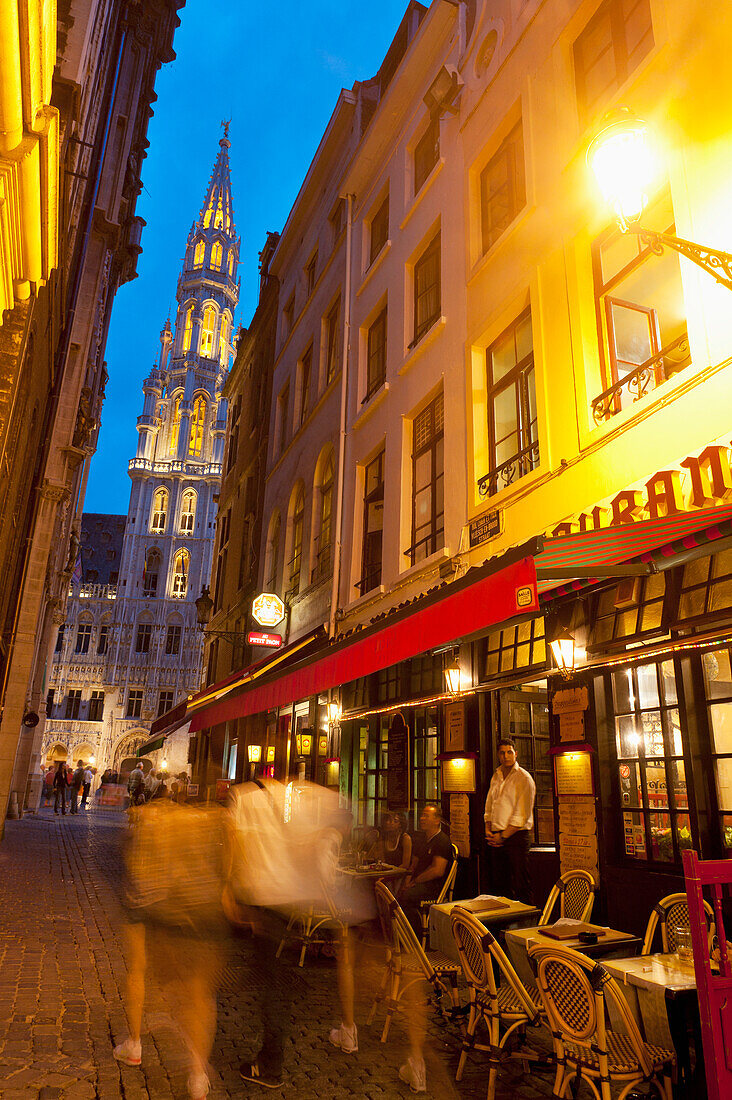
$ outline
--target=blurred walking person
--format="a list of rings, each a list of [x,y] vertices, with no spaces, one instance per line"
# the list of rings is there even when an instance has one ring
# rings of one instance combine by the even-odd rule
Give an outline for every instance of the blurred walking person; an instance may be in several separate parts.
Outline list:
[[[53,787],[55,792],[54,805],[54,813],[59,814],[59,802],[61,806],[61,814],[65,816],[66,812],[66,793],[69,785],[67,768],[64,761],[59,761],[57,767],[56,772],[53,778]]]
[[[53,790],[55,771],[53,766],[49,766],[44,774],[43,781],[43,791],[44,807],[49,805]]]
[[[83,791],[81,803],[81,809],[84,810],[86,809],[88,797],[93,779],[93,773],[91,767],[87,766],[84,771],[83,776]]]
[[[84,781],[84,764],[82,760],[77,761],[77,767],[73,773],[71,784],[71,801],[70,814],[77,814],[79,809],[78,802],[79,794],[82,788]]]

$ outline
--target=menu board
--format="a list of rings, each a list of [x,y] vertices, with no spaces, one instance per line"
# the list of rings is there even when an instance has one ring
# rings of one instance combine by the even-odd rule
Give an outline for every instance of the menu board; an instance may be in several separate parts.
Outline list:
[[[450,794],[450,839],[457,847],[460,856],[466,858],[470,856],[469,800],[469,795],[462,793]]]
[[[465,709],[463,701],[459,701],[445,705],[445,751],[459,751],[465,749]]]
[[[593,874],[595,881],[599,883],[599,856],[597,832],[597,818],[595,800],[593,796],[579,795],[558,798],[560,868],[562,873],[576,869],[588,870]]]
[[[567,795],[594,795],[594,789],[592,771],[592,760],[589,752],[570,752],[557,754],[554,758],[556,786],[556,792],[558,796]]]
[[[410,793],[410,746],[409,729],[401,712],[397,712],[394,716],[388,732],[387,808],[391,811],[409,811],[411,802]]]

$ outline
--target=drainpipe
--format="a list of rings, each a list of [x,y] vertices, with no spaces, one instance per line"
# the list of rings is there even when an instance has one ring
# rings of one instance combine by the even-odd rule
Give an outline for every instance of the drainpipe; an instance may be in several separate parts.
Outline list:
[[[328,631],[329,640],[335,636],[336,620],[339,598],[339,589],[341,572],[343,537],[342,527],[343,521],[343,500],[345,480],[344,462],[345,456],[348,369],[348,355],[350,339],[352,236],[352,213],[353,195],[349,193],[346,197],[347,206],[345,276],[344,295],[344,317],[339,442],[338,459],[338,475],[335,524],[336,538]]]

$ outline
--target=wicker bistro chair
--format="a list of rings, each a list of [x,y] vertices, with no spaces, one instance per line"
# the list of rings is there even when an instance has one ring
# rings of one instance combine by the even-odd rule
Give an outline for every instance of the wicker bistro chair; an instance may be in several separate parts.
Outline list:
[[[690,928],[690,923],[686,893],[675,893],[662,898],[654,907],[651,913],[646,930],[641,955],[648,955],[652,953],[656,932],[660,928],[662,949],[664,953],[674,953],[677,949],[676,929],[679,927]],[[707,921],[707,934],[710,954],[716,932],[713,909],[709,903],[704,902]]]
[[[302,969],[308,947],[325,943],[334,937],[343,941],[347,933],[347,922],[344,914],[337,909],[329,890],[321,883],[323,903],[322,908],[311,904],[300,909],[296,908],[291,911],[285,931],[276,952],[276,957],[279,958],[286,943],[296,941],[302,943],[298,965]]]
[[[453,860],[446,876],[439,894],[436,899],[420,901],[421,933],[421,939],[422,947],[426,949],[429,930],[429,913],[432,905],[445,903],[453,901],[453,895],[458,866],[458,851],[457,846],[452,844]]]
[[[593,909],[595,897],[598,888],[592,873],[578,869],[566,872],[560,877],[550,891],[539,921],[540,926],[550,923],[557,902],[559,902],[559,916],[588,922]]]
[[[460,968],[438,952],[425,951],[397,901],[382,881],[377,881],[374,887],[379,915],[386,943],[387,952],[385,970],[380,988],[377,993],[367,1021],[368,1026],[372,1024],[379,1006],[383,1002],[386,1007],[386,1017],[380,1042],[386,1042],[394,1012],[401,1008],[403,995],[417,982],[427,980],[432,986],[435,994],[440,1001],[444,994],[449,993],[453,1011],[459,1007],[457,984]]]
[[[611,1085],[616,1082],[622,1086],[617,1100],[622,1100],[640,1083],[649,1083],[663,1100],[672,1100],[671,1077],[676,1057],[672,1051],[644,1042],[634,1017],[619,985],[599,963],[567,947],[535,944],[528,947],[529,956],[536,960],[538,985],[553,1036],[557,1065],[553,1097],[564,1098],[569,1085],[574,1094],[580,1079],[586,1080],[597,1100],[611,1100]],[[623,1033],[612,1030],[606,1023],[609,1002],[613,1007],[624,1029]]]
[[[472,914],[458,905],[451,912],[452,931],[457,944],[463,975],[470,989],[470,1010],[465,1037],[455,1079],[461,1081],[468,1052],[473,1049],[489,1052],[489,1067],[487,1100],[494,1100],[496,1079],[500,1063],[504,1059],[507,1041],[518,1034],[523,1037],[527,1025],[538,1026],[542,1023],[544,1011],[537,989],[528,989],[521,981],[508,958],[490,931]],[[489,1039],[488,1045],[475,1042],[476,1027],[481,1020],[486,1025]],[[515,1055],[526,1062],[537,1056],[532,1052],[517,1051]],[[495,969],[500,973],[501,984],[497,987]]]

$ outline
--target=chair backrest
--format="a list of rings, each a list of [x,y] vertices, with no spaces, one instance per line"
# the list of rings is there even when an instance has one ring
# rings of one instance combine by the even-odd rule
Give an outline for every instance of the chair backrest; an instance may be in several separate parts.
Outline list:
[[[398,952],[403,955],[411,956],[414,963],[420,967],[427,979],[433,980],[435,976],[435,970],[404,912],[395,899],[392,911],[392,924]]]
[[[535,1020],[540,1015],[537,1008],[507,956],[491,932],[469,911],[458,905],[451,910],[451,926],[456,943],[465,980],[476,992],[491,997],[497,997],[494,963],[501,974],[501,982],[512,989],[530,1020]]]
[[[563,1045],[568,1042],[574,1044],[599,1057],[601,1075],[607,1075],[607,1003],[612,1002],[614,1018],[618,1019],[621,1031],[626,1035],[644,1074],[650,1077],[653,1068],[633,1014],[618,984],[599,963],[567,947],[532,944],[528,948],[528,955],[537,962],[537,982],[552,1033],[561,1046],[556,1054],[563,1056]]]
[[[377,910],[382,931],[388,949],[392,954],[396,954],[400,951],[394,927],[394,913],[399,907],[398,902],[385,884],[380,880],[375,883],[374,887]]]
[[[656,931],[660,926],[662,949],[664,953],[674,953],[678,947],[676,931],[678,927],[690,929],[690,923],[687,897],[686,893],[675,893],[662,898],[654,907],[649,918],[644,939],[641,955],[652,954]],[[707,922],[707,936],[710,952],[716,930],[712,907],[705,901],[704,906]]]
[[[457,846],[452,844],[453,860],[444,880],[439,894],[434,904],[439,904],[452,901],[454,887],[458,866],[457,860],[458,854]]]
[[[587,921],[591,914],[597,889],[597,885],[593,876],[589,871],[576,869],[564,873],[552,888],[546,902],[539,921],[540,926],[550,923],[555,906],[559,900],[559,916],[583,921]]]

